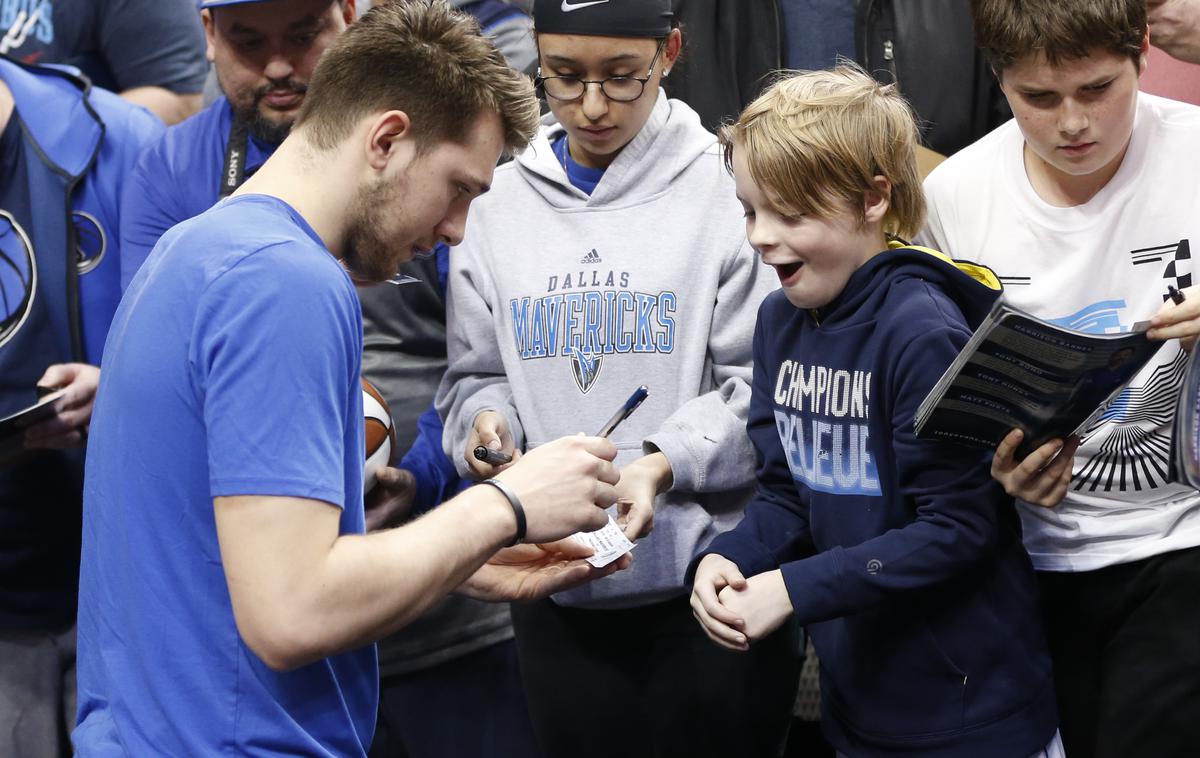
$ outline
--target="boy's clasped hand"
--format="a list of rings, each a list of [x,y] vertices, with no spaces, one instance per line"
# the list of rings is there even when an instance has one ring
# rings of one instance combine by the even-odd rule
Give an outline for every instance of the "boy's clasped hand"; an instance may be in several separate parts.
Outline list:
[[[717,554],[709,554],[698,565],[690,602],[694,615],[709,638],[718,644],[731,650],[746,651],[751,643],[763,639],[782,625],[794,611],[781,571],[777,569],[756,575],[747,580],[733,562]]]

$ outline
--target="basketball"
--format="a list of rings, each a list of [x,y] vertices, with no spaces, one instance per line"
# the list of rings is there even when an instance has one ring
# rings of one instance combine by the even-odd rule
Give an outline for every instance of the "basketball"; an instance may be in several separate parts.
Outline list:
[[[365,437],[364,494],[370,491],[375,485],[377,471],[391,463],[391,458],[395,445],[395,434],[389,407],[379,391],[364,377],[362,379]]]

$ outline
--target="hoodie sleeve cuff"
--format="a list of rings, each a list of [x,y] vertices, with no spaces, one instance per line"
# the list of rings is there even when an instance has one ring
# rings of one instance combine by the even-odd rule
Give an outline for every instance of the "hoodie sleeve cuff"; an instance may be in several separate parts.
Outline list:
[[[643,440],[643,454],[662,452],[668,460],[672,470],[672,490],[693,492],[699,490],[698,483],[703,480],[702,463],[688,448],[682,436],[676,436],[660,431]]]
[[[822,621],[842,615],[847,608],[848,590],[841,578],[843,573],[844,550],[834,549],[782,565],[780,569],[795,615],[800,624]]]

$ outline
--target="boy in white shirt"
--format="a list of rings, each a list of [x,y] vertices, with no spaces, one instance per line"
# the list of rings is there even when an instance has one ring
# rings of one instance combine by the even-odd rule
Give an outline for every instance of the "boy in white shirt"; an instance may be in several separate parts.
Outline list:
[[[1167,480],[1168,456],[1176,400],[1189,345],[1200,331],[1200,288],[1192,287],[1191,245],[1200,242],[1200,194],[1193,183],[1200,170],[1200,109],[1138,93],[1148,43],[1145,0],[972,0],[977,42],[986,52],[1016,117],[942,164],[925,182],[930,214],[920,241],[954,256],[984,264],[998,272],[1009,301],[1042,317],[1087,332],[1127,331],[1135,322],[1152,319],[1151,338],[1164,341],[1159,353],[1081,439],[1054,440],[1019,461],[1013,456],[1021,434],[1014,430],[995,453],[992,473],[1019,502],[1027,547],[1040,574],[1046,627],[1054,663],[1064,745],[1069,756],[1190,756],[1200,739],[1200,493]],[[1168,285],[1182,289],[1188,300],[1177,306],[1167,300]]]

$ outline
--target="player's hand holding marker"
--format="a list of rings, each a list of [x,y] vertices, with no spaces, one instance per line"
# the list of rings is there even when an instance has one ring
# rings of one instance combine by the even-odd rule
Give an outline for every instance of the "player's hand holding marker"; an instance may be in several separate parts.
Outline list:
[[[523,541],[533,543],[553,542],[581,530],[591,531],[603,527],[608,519],[605,509],[618,499],[614,485],[619,481],[620,473],[612,462],[616,455],[616,447],[607,440],[595,437],[576,436],[560,438],[530,451],[495,477],[518,497],[525,513],[527,527]]]
[[[588,563],[599,570],[616,562],[618,569],[629,565],[628,551],[633,547],[627,535],[643,536],[649,532],[652,525],[654,496],[670,485],[671,471],[669,463],[660,452],[643,458],[626,467],[612,483],[624,487],[607,503],[618,502],[625,532],[608,516],[604,525],[578,530],[573,536],[575,542],[585,550]],[[475,473],[486,477],[503,470],[520,458],[503,415],[493,411],[483,411],[476,416],[464,455]],[[648,388],[640,385],[607,421],[594,439],[604,440],[648,398]]]
[[[605,509],[617,499],[615,486],[621,475],[613,463],[617,450],[610,441],[596,437],[575,436],[562,438],[541,446],[509,465],[495,478],[517,498],[523,511],[526,525],[523,541],[531,544],[519,544],[500,550],[463,585],[462,590],[473,596],[490,600],[530,599],[549,595],[626,568],[632,560],[627,554],[600,569],[588,564],[594,549],[564,537],[582,531],[594,531],[609,522]]]

